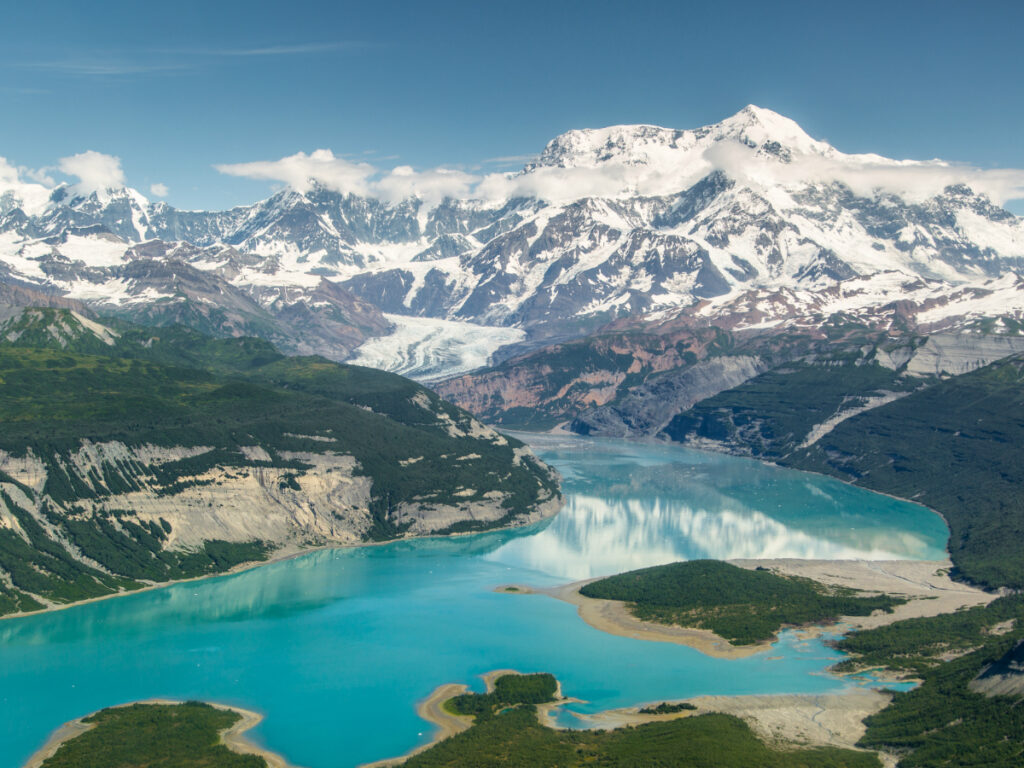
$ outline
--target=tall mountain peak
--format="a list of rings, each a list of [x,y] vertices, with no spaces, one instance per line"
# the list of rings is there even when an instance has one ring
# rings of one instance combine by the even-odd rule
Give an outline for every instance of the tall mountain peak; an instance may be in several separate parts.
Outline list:
[[[776,143],[790,150],[808,154],[831,154],[835,150],[825,142],[816,140],[809,136],[796,121],[769,109],[750,104],[729,118],[701,129],[717,139],[734,139],[751,146],[762,146],[767,143]]]
[[[761,149],[783,161],[795,154],[834,156],[839,155],[828,143],[813,139],[794,121],[771,110],[751,104],[723,121],[692,130],[675,129],[646,124],[618,125],[594,129],[575,129],[559,135],[547,145],[538,160],[525,168],[526,173],[545,167],[578,168],[593,168],[609,165],[692,165],[713,145],[726,142],[737,142],[752,148]]]

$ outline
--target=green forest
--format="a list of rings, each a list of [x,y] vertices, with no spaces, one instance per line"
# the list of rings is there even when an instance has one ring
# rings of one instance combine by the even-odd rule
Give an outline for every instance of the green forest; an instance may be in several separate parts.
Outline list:
[[[978,370],[946,380],[925,389],[842,422],[814,446],[792,454],[781,463],[798,468],[829,473],[862,486],[919,502],[941,513],[951,529],[949,549],[959,577],[993,588],[1024,589],[1024,453],[1024,357],[1013,356]]]
[[[795,468],[830,474],[864,487],[922,503],[942,514],[951,529],[949,550],[960,577],[990,587],[1024,588],[1024,558],[1018,556],[1024,544],[1024,454],[1024,356],[1014,355],[972,372],[945,379],[906,376],[870,361],[833,359],[784,365],[703,401],[671,420],[664,433],[678,442],[698,438],[720,441],[733,450]],[[902,394],[900,398],[845,419],[811,446],[800,447],[812,428],[843,409],[852,409],[881,394]]]
[[[83,720],[94,725],[92,729],[64,743],[53,756],[43,762],[43,768],[175,768],[266,768],[267,764],[262,756],[238,754],[220,743],[220,734],[240,720],[239,713],[219,709],[199,701],[179,704],[135,704],[130,706],[105,709]]]
[[[474,726],[409,758],[404,764],[408,768],[583,768],[590,765],[605,768],[881,768],[874,753],[832,748],[783,748],[763,743],[740,718],[722,714],[706,714],[608,731],[553,730],[538,723],[535,698],[554,691],[554,677],[541,673],[519,682],[506,675],[505,692],[511,699],[484,717],[477,713]],[[196,702],[176,705],[137,705],[104,710],[85,720],[97,724],[95,728],[66,742],[54,756],[43,763],[44,768],[266,768],[263,757],[237,754],[218,744],[219,733],[238,721],[239,715]]]
[[[962,768],[1018,768],[1024,764],[1024,707],[1020,696],[986,696],[967,687],[987,666],[1002,659],[1024,640],[1024,596],[1014,595],[999,598],[988,605],[933,617],[907,620],[874,629],[855,632],[839,642],[838,647],[853,656],[839,666],[841,671],[882,668],[911,674],[923,682],[912,691],[896,693],[890,706],[866,720],[869,729],[860,744],[866,748],[881,749],[901,755],[900,768],[930,768],[935,765]]]
[[[450,712],[460,715],[472,715],[477,723],[489,719],[506,708],[519,704],[532,705],[554,701],[557,689],[557,682],[553,675],[546,673],[524,675],[510,674],[499,676],[494,682],[494,690],[484,694],[473,693],[461,694],[446,701],[443,706]]]
[[[710,630],[735,644],[751,644],[772,639],[782,627],[828,622],[843,615],[866,616],[877,610],[889,611],[906,600],[884,595],[862,597],[855,590],[829,587],[809,579],[779,575],[763,569],[751,570],[714,560],[693,560],[637,570],[598,580],[582,587],[579,592],[586,597],[623,601],[630,604],[630,609],[637,618],[666,624]]]
[[[596,730],[554,730],[538,723],[535,705],[524,704],[505,708],[487,717],[478,717],[470,729],[439,743],[407,760],[403,765],[409,768],[581,768],[588,766],[612,768],[880,768],[881,764],[873,753],[833,748],[782,748],[765,745],[740,718],[722,714],[706,714],[608,731]]]

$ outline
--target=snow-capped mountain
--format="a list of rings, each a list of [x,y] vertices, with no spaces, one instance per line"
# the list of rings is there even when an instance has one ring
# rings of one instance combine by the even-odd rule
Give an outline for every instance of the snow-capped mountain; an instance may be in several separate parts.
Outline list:
[[[156,322],[200,322],[228,333],[261,333],[288,347],[344,358],[362,341],[401,325],[395,340],[433,338],[459,368],[458,328],[472,328],[473,360],[480,359],[480,325],[518,330],[495,335],[495,343],[524,338],[526,345],[588,332],[618,318],[644,316],[660,321],[682,312],[733,316],[745,306],[754,323],[780,323],[809,308],[832,305],[878,307],[896,300],[916,286],[938,322],[987,313],[1023,314],[1024,296],[1014,275],[1024,268],[1024,221],[991,202],[982,185],[968,186],[955,166],[846,154],[807,135],[794,121],[753,105],[716,125],[685,131],[642,125],[571,131],[552,140],[536,160],[519,172],[478,178],[466,198],[429,203],[413,195],[397,202],[344,192],[314,178],[301,189],[286,188],[263,202],[222,212],[181,211],[125,188],[77,197],[68,186],[50,190],[0,175],[0,253],[5,281],[51,290],[107,313],[124,313]],[[438,369],[428,350],[395,352],[407,371],[413,358]],[[407,331],[416,317],[450,321],[418,336]],[[998,292],[999,306],[963,297],[989,295]]]

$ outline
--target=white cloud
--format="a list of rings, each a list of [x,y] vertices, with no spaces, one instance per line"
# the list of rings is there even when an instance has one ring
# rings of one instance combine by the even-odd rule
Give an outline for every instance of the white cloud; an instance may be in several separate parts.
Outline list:
[[[710,165],[739,181],[763,186],[804,182],[828,183],[837,182],[845,184],[857,195],[870,196],[878,192],[895,194],[909,200],[920,201],[939,194],[950,185],[965,184],[976,192],[985,194],[998,205],[1024,195],[1024,169],[981,169],[967,165],[953,164],[939,160],[925,161],[897,161],[874,155],[844,155],[838,152],[828,156],[813,154],[797,155],[787,164],[756,154],[755,150],[735,142],[721,142],[708,149],[703,155]]]
[[[440,168],[417,173],[411,166],[398,166],[371,184],[371,189],[375,195],[386,201],[394,203],[415,196],[432,206],[436,205],[446,198],[465,199],[472,196],[474,186],[478,181],[478,177],[461,171]]]
[[[19,188],[31,182],[48,187],[53,187],[56,183],[49,173],[50,169],[33,169],[23,166],[13,166],[5,157],[0,157],[0,192],[9,189]]]
[[[150,186],[150,193],[157,197],[166,197],[169,192],[168,185],[161,183],[155,183]]]
[[[47,177],[45,171],[37,171],[21,167],[17,167],[8,162],[6,158],[0,156],[0,196],[10,193],[21,202],[23,209],[31,215],[41,213],[49,203],[53,180]],[[24,181],[25,177],[32,181]]]
[[[368,43],[361,41],[335,41],[318,43],[314,42],[286,45],[271,45],[262,47],[209,49],[193,51],[195,53],[213,56],[239,57],[301,55],[340,51],[346,51],[366,49],[372,46]],[[181,51],[187,53],[190,51]]]
[[[17,168],[8,162],[6,158],[0,156],[0,190],[5,190],[20,184],[20,176]]]
[[[57,181],[49,174],[55,169],[51,168],[32,169],[24,166],[19,166],[19,170],[22,176],[38,184],[51,188],[56,186]]]
[[[478,178],[464,172],[440,168],[419,172],[408,166],[399,166],[385,173],[367,162],[355,162],[336,156],[331,150],[321,149],[308,154],[302,152],[274,161],[260,161],[236,164],[225,164],[214,166],[219,172],[241,177],[281,182],[300,192],[308,192],[314,182],[340,193],[375,197],[393,203],[416,196],[431,204],[436,204],[446,197],[461,198],[469,197]]]
[[[334,155],[331,150],[319,149],[308,155],[302,152],[274,161],[259,161],[244,163],[215,165],[216,170],[225,174],[254,179],[282,182],[300,192],[308,191],[314,181],[330,189],[343,193],[366,195],[369,191],[369,179],[379,172],[372,165],[365,163],[354,163]]]
[[[88,151],[60,159],[58,167],[60,171],[69,176],[77,177],[79,181],[71,187],[73,193],[84,195],[109,189],[123,188],[126,182],[119,158],[94,151]]]

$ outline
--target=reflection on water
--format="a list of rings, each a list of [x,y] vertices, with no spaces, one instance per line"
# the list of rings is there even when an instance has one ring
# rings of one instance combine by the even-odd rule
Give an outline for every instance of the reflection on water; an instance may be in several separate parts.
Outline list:
[[[821,643],[784,635],[770,653],[733,661],[711,659],[685,647],[610,636],[583,624],[572,605],[542,597],[496,594],[495,585],[511,582],[546,584],[685,558],[708,556],[939,557],[946,533],[940,519],[922,508],[808,475],[665,446],[529,437],[539,453],[564,472],[567,507],[555,519],[524,529],[471,536],[420,540],[347,550],[327,550],[226,577],[195,582],[0,623],[0,734],[0,768],[17,768],[60,723],[105,706],[146,698],[204,698],[234,703],[266,713],[255,738],[307,768],[342,768],[404,752],[427,738],[430,730],[415,716],[414,704],[442,682],[475,682],[474,676],[495,668],[554,672],[572,694],[588,701],[580,712],[702,694],[825,692],[847,684],[823,673],[838,655]]]
[[[527,538],[514,538],[487,556],[492,560],[527,567],[571,579],[587,578],[657,564],[695,558],[943,559],[946,530],[940,517],[919,506],[847,486],[833,479],[780,469],[751,461],[693,451],[669,445],[521,434],[542,457],[563,471],[566,507],[550,526]]]

